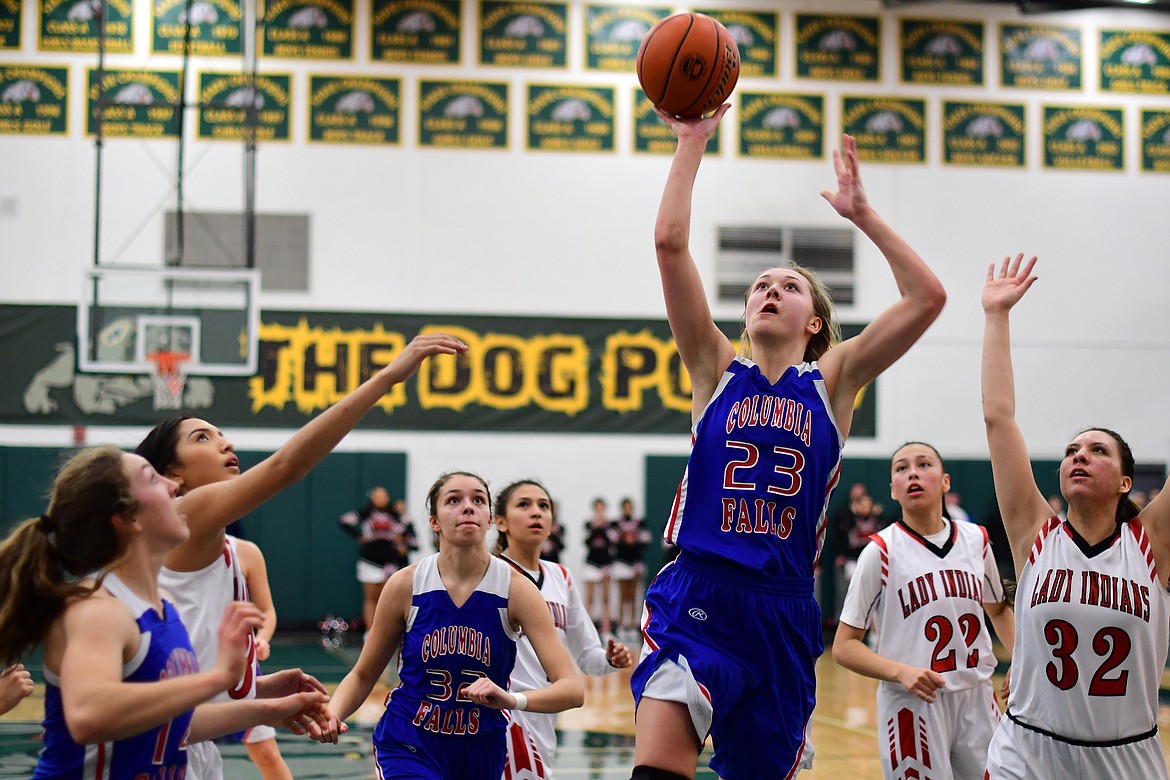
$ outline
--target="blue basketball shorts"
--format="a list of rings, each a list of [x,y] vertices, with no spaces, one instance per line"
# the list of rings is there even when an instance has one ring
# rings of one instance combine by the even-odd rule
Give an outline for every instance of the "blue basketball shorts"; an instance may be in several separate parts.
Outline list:
[[[711,736],[715,751],[709,766],[726,780],[789,777],[804,755],[806,731],[815,703],[815,661],[824,651],[819,607],[813,595],[813,580],[769,580],[757,574],[700,560],[684,552],[674,563],[664,567],[647,591],[643,616],[644,650],[630,682],[636,703],[644,696],[687,704],[700,739]]]
[[[379,723],[374,735],[374,750],[378,777],[417,780],[499,780],[503,775],[506,754],[505,731],[498,731],[469,736],[438,735],[424,732],[404,719],[386,714]]]

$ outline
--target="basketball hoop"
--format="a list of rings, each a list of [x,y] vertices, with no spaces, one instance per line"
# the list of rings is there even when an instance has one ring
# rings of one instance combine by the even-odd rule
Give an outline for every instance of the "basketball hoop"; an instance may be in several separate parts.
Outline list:
[[[176,410],[181,408],[186,376],[186,365],[192,355],[188,353],[165,351],[157,351],[145,355],[151,364],[151,377],[154,389],[153,406],[154,410]]]

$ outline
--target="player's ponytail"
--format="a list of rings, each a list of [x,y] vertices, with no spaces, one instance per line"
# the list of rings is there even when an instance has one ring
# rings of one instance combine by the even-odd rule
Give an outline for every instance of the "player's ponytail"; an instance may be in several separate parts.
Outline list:
[[[138,509],[123,467],[123,452],[112,445],[80,451],[62,467],[54,483],[48,511],[40,517],[24,521],[0,545],[0,664],[6,666],[16,662],[42,641],[71,598],[90,594],[97,586],[80,584],[81,578],[108,569],[117,562],[126,547],[110,521],[115,514],[131,515]]]

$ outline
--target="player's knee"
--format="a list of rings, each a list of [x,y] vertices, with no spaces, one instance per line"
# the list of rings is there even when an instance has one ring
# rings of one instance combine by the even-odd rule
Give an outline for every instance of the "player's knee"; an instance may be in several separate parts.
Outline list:
[[[691,780],[686,776],[647,765],[637,765],[633,770],[631,780]]]

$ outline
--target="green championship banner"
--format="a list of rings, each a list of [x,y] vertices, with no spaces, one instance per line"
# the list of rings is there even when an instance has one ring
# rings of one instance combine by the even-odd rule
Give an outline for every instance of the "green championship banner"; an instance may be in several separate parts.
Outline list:
[[[1170,110],[1141,110],[1141,170],[1149,172],[1170,173]]]
[[[633,130],[633,152],[638,153],[673,155],[677,145],[677,140],[673,132],[655,113],[653,105],[640,88],[634,87],[633,92],[634,119]],[[707,142],[708,153],[713,156],[718,156],[720,152],[721,129],[717,128],[715,133]]]
[[[665,320],[382,314],[373,313],[262,311],[258,371],[255,377],[187,377],[186,409],[225,427],[298,428],[393,360],[415,335],[438,331],[449,333],[468,343],[469,354],[427,359],[417,375],[387,393],[358,426],[363,428],[405,430],[635,434],[670,433],[686,436],[690,427],[690,383]],[[5,370],[0,373],[0,424],[51,425],[103,424],[152,426],[169,413],[153,410],[150,378],[76,373],[76,307],[0,305],[0,352],[6,356]],[[875,436],[876,390],[872,383],[857,398],[851,436]],[[739,338],[739,322],[722,322],[719,327],[733,339]],[[845,325],[846,338],[859,332],[862,325]]]
[[[568,14],[567,7],[564,3],[528,2],[504,0],[481,0],[479,14],[479,62],[484,65],[535,68],[562,68],[566,66]]]
[[[741,92],[739,154],[744,157],[755,157],[789,159],[822,159],[824,155],[824,95],[807,94]]]
[[[250,73],[231,73],[202,72],[199,76],[199,105],[197,134],[200,139],[241,140],[248,137],[263,141],[288,141],[290,137],[289,117],[290,109],[290,74],[256,74],[254,87]],[[249,130],[255,134],[249,137]]]
[[[880,77],[880,57],[881,23],[879,17],[863,17],[796,14],[795,40],[796,74],[798,78],[839,81],[878,81]]]
[[[1102,91],[1165,95],[1170,95],[1170,32],[1147,30],[1101,30],[1098,49],[1100,65],[1100,86]]]
[[[614,88],[580,85],[552,85],[530,84],[527,89],[527,149],[541,151],[610,152],[614,150],[615,128],[615,105]]]
[[[421,80],[419,86],[419,145],[423,147],[468,148],[473,149],[507,149],[508,89],[507,83]]]
[[[28,65],[0,65],[0,134],[41,135],[66,135],[68,131],[68,67],[47,67]]]
[[[924,100],[886,97],[857,97],[845,96],[842,100],[842,130],[855,138],[859,160],[888,163],[925,163],[926,105]]]
[[[96,135],[99,115],[103,137],[177,137],[180,118],[177,111],[180,95],[180,77],[178,71],[135,70],[129,69],[106,69],[99,85],[96,69],[87,69],[87,134]]]
[[[1079,27],[1061,27],[1041,25],[1022,25],[1001,23],[999,30],[1001,73],[1001,84],[1006,87],[1052,90],[1080,90],[1082,82],[1082,33]]]
[[[1044,167],[1052,169],[1124,171],[1124,110],[1119,108],[1076,106],[1047,106],[1043,107],[1043,121]]]
[[[460,33],[462,29],[461,0],[378,0],[374,5],[371,20],[371,56],[374,61],[427,63],[432,64],[454,64],[460,61]]]
[[[698,12],[712,17],[724,25],[739,48],[741,61],[740,77],[775,77],[777,73],[777,49],[779,22],[777,13],[751,10],[705,9]]]
[[[943,101],[943,164],[962,166],[1025,168],[1026,128],[1024,104],[1010,104]]]
[[[0,0],[0,50],[19,50],[22,45],[21,35],[22,27],[22,0]]]
[[[360,76],[324,76],[312,75],[310,79],[309,141],[330,143],[396,145],[400,142],[401,80]]]
[[[586,68],[596,70],[627,73],[634,72],[637,52],[644,37],[656,23],[670,14],[669,7],[644,7],[585,5],[585,34]]]
[[[153,17],[152,52],[157,53],[181,55],[185,51],[188,23],[190,27],[189,52],[196,56],[238,55],[242,54],[241,30],[242,10],[239,0],[202,0],[192,3],[187,0],[154,0]]]
[[[38,39],[38,49],[42,51],[98,52],[101,23],[99,9],[105,7],[107,15],[104,25],[104,48],[107,53],[133,53],[133,0],[104,0],[97,2],[90,0],[38,0],[40,5]]]
[[[901,64],[900,77],[902,82],[908,84],[929,84],[959,86],[980,86],[984,84],[984,40],[985,32],[983,23],[951,19],[919,19],[901,18],[899,22],[899,52]]]
[[[271,0],[263,5],[263,55],[272,57],[305,59],[351,60],[353,56],[354,0]]]

